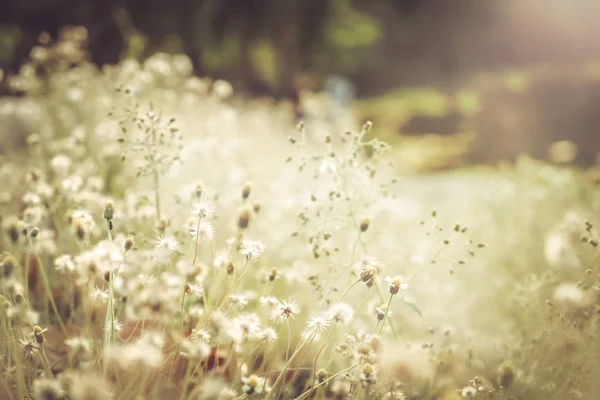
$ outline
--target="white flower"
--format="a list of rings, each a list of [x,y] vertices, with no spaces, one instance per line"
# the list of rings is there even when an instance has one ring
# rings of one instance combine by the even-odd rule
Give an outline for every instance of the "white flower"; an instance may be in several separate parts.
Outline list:
[[[244,240],[241,245],[240,253],[249,261],[256,261],[260,256],[264,250],[264,246],[260,241],[256,241]]]
[[[199,218],[211,218],[214,214],[215,207],[213,203],[209,200],[198,200],[193,202],[192,206],[192,210],[191,214]]]
[[[261,305],[265,305],[270,307],[274,307],[278,305],[280,303],[279,302],[276,297],[272,296],[264,296],[260,297],[259,301]]]
[[[192,329],[190,339],[193,340],[199,339],[207,343],[209,343],[212,337],[212,335],[206,330],[202,328],[198,328],[200,329]]]
[[[200,298],[201,296],[202,298],[204,294],[204,290],[201,285],[192,283],[187,283],[187,288],[192,296]]]
[[[266,327],[261,331],[259,335],[261,339],[268,343],[276,341],[278,337],[276,330],[271,327]]]
[[[475,399],[477,392],[475,388],[471,386],[467,386],[463,388],[461,392],[461,395],[463,399]]]
[[[196,223],[189,225],[189,232],[190,236],[194,238],[198,237],[199,240],[211,240],[214,236],[215,231],[213,225],[207,221],[202,221],[198,224]]]
[[[291,300],[282,300],[279,304],[277,309],[279,317],[286,320],[290,318],[294,319],[294,314],[298,314],[300,310],[296,303]]]
[[[243,309],[248,303],[248,300],[245,295],[233,294],[230,297],[230,302],[235,308],[239,309]]]
[[[90,293],[90,297],[93,299],[102,301],[102,302],[106,303],[109,297],[108,290],[103,289],[96,286]]]
[[[67,272],[71,272],[75,270],[76,266],[71,256],[72,255],[63,255],[57,258],[56,258],[54,263],[57,271],[63,273]]]
[[[329,327],[330,323],[330,319],[326,316],[316,316],[310,318],[307,324],[308,330],[309,333],[320,332],[324,331]]]
[[[391,294],[396,294],[398,293],[400,289],[405,290],[408,288],[408,284],[404,283],[404,278],[401,276],[396,276],[392,277],[388,276],[384,279],[388,282],[389,286],[389,290]]]
[[[265,379],[256,375],[251,375],[248,377],[242,377],[242,383],[244,383],[242,390],[248,394],[258,393],[259,394],[262,392],[265,380]]]
[[[175,238],[171,235],[161,235],[157,240],[155,246],[156,249],[161,250],[165,249],[171,252],[175,252],[177,250],[177,246],[178,244]]]
[[[340,302],[331,306],[326,315],[334,322],[339,322],[343,324],[348,324],[353,319],[354,315],[354,311],[352,307],[346,303]]]

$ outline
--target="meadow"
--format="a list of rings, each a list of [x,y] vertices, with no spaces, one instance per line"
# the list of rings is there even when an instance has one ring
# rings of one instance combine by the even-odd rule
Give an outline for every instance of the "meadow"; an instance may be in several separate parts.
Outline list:
[[[401,163],[404,150],[379,139],[377,124],[333,121],[326,111],[296,123],[291,104],[244,101],[228,82],[193,76],[188,57],[158,53],[143,62],[129,60],[100,68],[87,61],[85,29],[70,28],[55,42],[43,37],[17,75],[5,76],[2,84],[19,95],[0,99],[3,152],[1,163],[0,366],[0,398],[21,400],[232,399],[593,399],[599,391],[600,266],[598,260],[600,194],[595,170],[554,164],[524,156],[512,163],[415,173]],[[328,111],[327,101],[316,107]]]

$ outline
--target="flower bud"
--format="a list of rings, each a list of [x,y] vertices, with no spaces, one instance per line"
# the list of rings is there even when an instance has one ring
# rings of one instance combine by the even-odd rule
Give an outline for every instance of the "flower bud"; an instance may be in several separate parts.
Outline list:
[[[370,225],[371,220],[368,216],[367,218],[363,219],[361,223],[360,224],[360,231],[363,232],[367,231]]]
[[[105,205],[103,217],[105,220],[110,221],[114,218],[115,208],[115,203],[111,201],[107,201]]]
[[[245,208],[241,212],[239,216],[238,223],[238,227],[241,229],[246,229],[248,226],[250,221],[251,215],[251,213],[249,209]]]
[[[247,181],[243,184],[242,189],[242,199],[245,200],[248,198],[251,193],[252,189],[252,183],[251,181]]]

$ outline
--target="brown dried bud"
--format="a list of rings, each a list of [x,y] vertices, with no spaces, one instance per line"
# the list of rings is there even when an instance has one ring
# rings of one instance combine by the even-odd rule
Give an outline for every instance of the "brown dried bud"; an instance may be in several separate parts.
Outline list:
[[[375,277],[377,273],[377,269],[374,267],[368,267],[363,269],[362,269],[360,273],[360,278],[363,282],[367,282],[374,278]]]
[[[233,263],[231,261],[227,266],[227,274],[232,275],[234,273],[235,269],[235,267]]]
[[[245,229],[248,227],[250,220],[251,216],[251,212],[248,208],[244,208],[241,212],[239,216],[238,223],[238,227],[241,229]]]
[[[128,251],[134,246],[135,242],[135,236],[134,234],[130,234],[126,240],[124,245],[125,251]]]
[[[251,193],[252,189],[252,183],[251,181],[247,181],[243,184],[242,189],[242,199],[244,200],[248,198]]]
[[[279,270],[276,268],[274,267],[270,269],[269,275],[269,279],[270,281],[274,281],[279,273]]]
[[[361,223],[360,224],[360,231],[363,232],[367,231],[368,227],[369,228],[371,220],[368,216],[367,218],[363,219]]]

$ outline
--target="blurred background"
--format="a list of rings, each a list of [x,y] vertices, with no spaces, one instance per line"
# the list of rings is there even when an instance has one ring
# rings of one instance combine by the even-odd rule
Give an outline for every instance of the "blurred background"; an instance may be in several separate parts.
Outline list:
[[[493,1],[450,0],[4,0],[0,6],[0,67],[7,75],[18,71],[43,31],[54,37],[64,25],[81,25],[87,28],[91,61],[101,66],[128,57],[143,59],[156,52],[185,53],[191,58],[196,74],[229,80],[237,93],[252,101],[258,99],[270,101],[285,100],[295,102],[299,118],[310,112],[310,96],[317,92],[329,95],[338,109],[352,113],[357,121],[373,120],[376,134],[388,141],[438,150],[429,168],[443,168],[463,163],[490,163],[513,159],[522,152],[556,162],[574,162],[581,165],[593,165],[600,147],[600,32],[600,0],[515,0]]]

